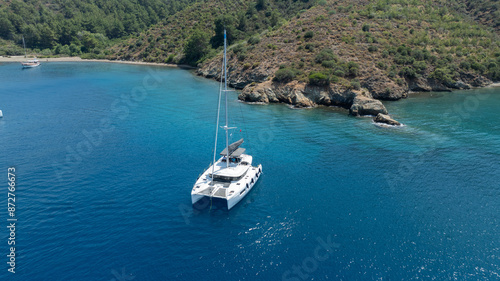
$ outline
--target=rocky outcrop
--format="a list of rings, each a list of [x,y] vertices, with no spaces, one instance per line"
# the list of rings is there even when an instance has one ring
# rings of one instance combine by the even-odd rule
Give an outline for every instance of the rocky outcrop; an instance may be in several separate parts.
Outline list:
[[[429,84],[427,80],[421,77],[413,79],[411,79],[409,80],[408,85],[409,90],[416,92],[429,92],[433,90],[432,86],[430,85]]]
[[[361,80],[361,85],[365,88],[369,90],[373,97],[373,98],[383,100],[398,100],[402,98],[407,98],[407,90],[393,82],[393,81],[386,77],[378,74],[376,74]]]
[[[250,102],[276,103],[280,102],[290,104],[296,107],[314,107],[318,105],[330,106],[334,105],[343,107],[349,110],[350,114],[354,116],[372,115],[375,116],[379,113],[387,114],[387,110],[379,100],[373,99],[370,93],[365,89],[360,90],[344,89],[335,86],[325,87],[312,86],[297,82],[296,81],[285,84],[269,81],[258,84],[251,84],[244,88],[238,98],[243,101]]]
[[[493,83],[492,81],[485,77],[480,75],[469,73],[462,73],[460,77],[462,80],[463,81],[473,87],[485,87]]]
[[[492,81],[482,76],[469,73],[463,73],[457,81],[449,82],[438,81],[438,80],[428,77],[429,78],[420,77],[408,80],[408,86],[409,90],[416,92],[443,91],[450,92],[453,90],[457,90],[470,89],[474,87],[484,87],[490,85]]]
[[[375,116],[379,114],[379,113],[388,114],[388,113],[384,105],[378,100],[374,99],[369,96],[362,94],[358,94],[353,101],[353,103],[349,110],[349,114],[355,116],[361,116],[370,115]]]
[[[475,87],[483,87],[493,83],[481,75],[470,73],[461,73],[457,80],[452,82],[445,82],[431,78],[427,72],[416,78],[411,79],[399,77],[399,79],[389,78],[385,72],[377,68],[366,67],[357,74],[362,90],[349,89],[345,82],[321,87],[297,81],[286,83],[275,82],[271,79],[282,64],[281,57],[273,56],[269,59],[251,63],[251,61],[239,62],[233,53],[230,58],[228,84],[233,87],[242,90],[238,97],[241,101],[267,103],[286,103],[298,108],[304,108],[321,106],[338,106],[349,110],[349,114],[355,116],[375,116],[375,121],[393,125],[400,124],[395,120],[389,118],[387,110],[380,100],[397,100],[407,97],[409,91],[450,91],[454,89],[469,89]],[[198,75],[219,80],[221,74],[220,55],[215,59],[208,61],[197,70]]]
[[[450,87],[441,82],[431,78],[427,78],[419,77],[412,79],[408,79],[408,86],[409,90],[416,92],[422,92],[439,91],[441,92],[446,91],[448,92],[452,90]]]
[[[374,122],[378,123],[382,123],[394,126],[399,126],[403,125],[399,122],[393,119],[388,115],[380,113],[375,117],[373,118]]]
[[[259,84],[255,83],[250,84],[243,89],[238,98],[243,101],[250,102],[279,103],[285,103],[290,104],[296,107],[314,107],[318,105],[331,106],[340,106],[348,109],[352,104],[357,94],[355,91],[347,90],[343,90],[338,87],[321,87],[309,85],[295,81],[285,84],[271,81],[267,81]]]
[[[277,69],[271,68],[267,68],[263,66],[255,65],[251,67],[246,68],[241,66],[236,63],[237,59],[232,59],[232,64],[228,65],[228,72],[230,75],[228,78],[228,84],[232,87],[238,89],[242,89],[246,86],[253,82],[257,83],[261,83],[266,81],[271,74],[272,76]],[[220,80],[221,70],[220,59],[215,59],[217,60],[212,60],[208,63],[204,65],[196,71],[197,75],[218,80]]]
[[[268,81],[258,84],[253,83],[245,87],[238,97],[241,101],[252,102],[278,103],[280,102],[290,104],[296,107],[311,107],[315,106],[323,100],[327,98],[320,93],[318,95],[314,101],[304,95],[304,84],[296,81],[286,84],[277,83],[272,81]]]

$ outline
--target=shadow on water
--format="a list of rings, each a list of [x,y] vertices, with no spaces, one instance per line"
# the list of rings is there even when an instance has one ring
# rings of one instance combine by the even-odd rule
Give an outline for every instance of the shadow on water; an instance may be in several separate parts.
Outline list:
[[[225,200],[218,198],[214,198],[204,197],[194,204],[193,205],[193,210],[195,214],[205,214],[213,212],[228,212],[227,204]]]

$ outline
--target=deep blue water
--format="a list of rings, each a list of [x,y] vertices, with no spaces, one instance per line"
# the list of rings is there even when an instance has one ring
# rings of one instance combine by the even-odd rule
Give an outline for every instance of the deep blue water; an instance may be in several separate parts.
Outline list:
[[[0,64],[0,109],[5,115],[0,121],[0,280],[382,280],[500,280],[500,88],[447,93],[414,94],[402,101],[386,103],[389,111],[407,126],[400,128],[381,128],[373,125],[370,118],[350,118],[345,110],[330,108],[295,110],[283,105],[248,105],[237,101],[237,93],[230,93],[231,123],[240,127],[230,139],[246,138],[245,147],[254,157],[254,163],[263,165],[264,174],[250,194],[230,212],[218,209],[194,210],[190,203],[190,191],[197,177],[211,162],[218,83],[200,78],[185,70],[157,67],[102,63],[45,63],[37,69],[21,70],[18,64]],[[16,274],[8,273],[7,172],[8,167],[16,167]]]

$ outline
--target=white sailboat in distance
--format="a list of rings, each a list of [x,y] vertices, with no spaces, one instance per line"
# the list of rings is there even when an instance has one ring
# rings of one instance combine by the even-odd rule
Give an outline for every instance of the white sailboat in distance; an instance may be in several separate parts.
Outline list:
[[[217,117],[216,133],[214,149],[213,165],[208,168],[197,180],[191,192],[192,205],[205,198],[220,200],[226,203],[228,211],[239,202],[248,194],[262,174],[262,165],[252,166],[252,156],[245,153],[245,149],[240,147],[243,142],[243,138],[232,144],[229,144],[229,130],[236,128],[228,126],[227,77],[226,42],[226,32],[224,29],[224,46],[223,69],[221,73],[221,81],[224,73],[225,116],[225,126],[220,127],[225,130],[226,143],[226,147],[220,154],[221,157],[216,161],[217,147],[217,139],[219,124],[221,97],[221,90],[219,94]]]
[[[36,67],[40,65],[40,61],[35,57],[35,58],[27,60],[28,61],[22,62],[21,61],[22,68],[32,68]],[[22,37],[25,54],[25,58],[27,57],[26,52],[26,50],[24,36]]]

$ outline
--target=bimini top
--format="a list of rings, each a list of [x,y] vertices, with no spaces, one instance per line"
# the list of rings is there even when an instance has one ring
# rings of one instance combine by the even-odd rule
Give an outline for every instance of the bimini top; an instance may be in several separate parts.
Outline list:
[[[229,150],[229,156],[232,157],[238,157],[245,152],[245,149],[243,148],[239,148],[239,146],[243,143],[244,139],[243,138],[233,143],[228,146]],[[225,156],[228,154],[227,149],[226,147],[220,154],[221,156]]]

